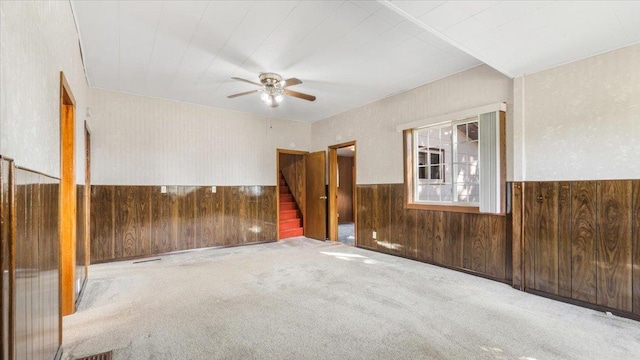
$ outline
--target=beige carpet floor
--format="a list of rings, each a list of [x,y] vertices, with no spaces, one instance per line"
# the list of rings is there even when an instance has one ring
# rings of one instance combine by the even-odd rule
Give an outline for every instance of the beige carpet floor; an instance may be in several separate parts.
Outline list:
[[[76,314],[64,318],[63,360],[114,349],[114,359],[638,359],[640,352],[640,322],[626,319],[520,292],[504,284],[417,262],[339,244],[294,237],[282,242],[233,248],[205,250],[162,257],[160,261],[134,264],[130,261],[91,266],[85,295]]]

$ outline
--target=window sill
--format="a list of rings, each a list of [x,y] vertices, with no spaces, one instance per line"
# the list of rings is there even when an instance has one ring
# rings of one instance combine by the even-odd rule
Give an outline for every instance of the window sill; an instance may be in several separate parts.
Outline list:
[[[444,205],[436,204],[412,203],[405,203],[405,209],[423,210],[427,210],[449,212],[465,213],[476,214],[486,214],[480,212],[479,206],[474,206],[452,205],[448,204]],[[499,214],[487,214],[488,215],[503,216],[507,215],[504,212]]]

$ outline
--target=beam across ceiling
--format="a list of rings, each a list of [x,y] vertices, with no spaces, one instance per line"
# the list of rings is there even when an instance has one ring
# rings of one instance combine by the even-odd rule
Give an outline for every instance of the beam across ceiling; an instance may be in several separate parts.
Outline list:
[[[484,63],[505,75],[514,79],[514,75],[502,67],[497,65],[492,61],[472,50],[438,30],[418,19],[412,15],[395,5],[390,0],[378,0],[381,4],[428,32],[460,50]]]

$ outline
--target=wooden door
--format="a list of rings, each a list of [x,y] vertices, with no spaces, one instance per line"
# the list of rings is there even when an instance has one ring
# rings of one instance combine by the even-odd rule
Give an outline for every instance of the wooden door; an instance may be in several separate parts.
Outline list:
[[[306,208],[304,232],[305,236],[313,239],[326,240],[326,217],[327,199],[325,186],[326,172],[326,156],[324,150],[319,152],[311,153],[305,155],[305,172],[306,194]]]

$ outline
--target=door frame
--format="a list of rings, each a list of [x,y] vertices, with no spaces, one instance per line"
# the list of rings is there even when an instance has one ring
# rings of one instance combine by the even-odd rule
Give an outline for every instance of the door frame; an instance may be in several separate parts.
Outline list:
[[[60,329],[62,329],[62,316],[74,313],[75,309],[75,291],[76,241],[76,198],[75,165],[75,145],[76,101],[63,72],[61,70],[60,75],[60,184],[60,214],[59,218],[60,224],[59,268],[60,284]],[[62,344],[62,330],[59,337]]]
[[[338,201],[337,203],[338,190],[337,181],[338,157],[337,153],[338,149],[353,146],[355,150],[354,149],[353,171],[352,169],[353,187],[352,203],[353,211],[354,233],[354,246],[357,246],[357,224],[356,184],[357,156],[357,151],[356,140],[346,142],[329,146],[328,149],[329,183],[328,188],[328,209],[329,237],[330,241],[338,241]]]
[[[279,202],[280,194],[280,154],[286,154],[299,155],[303,156],[309,153],[308,151],[284,149],[277,148],[276,151],[276,217],[276,241],[280,240],[279,224],[280,220],[280,200]],[[300,209],[303,216],[303,228],[305,228],[307,219],[306,218],[306,206]],[[306,178],[307,177],[303,176],[303,188],[307,189],[306,188]],[[303,175],[305,172],[305,163],[303,160]]]

